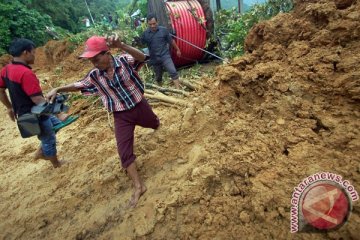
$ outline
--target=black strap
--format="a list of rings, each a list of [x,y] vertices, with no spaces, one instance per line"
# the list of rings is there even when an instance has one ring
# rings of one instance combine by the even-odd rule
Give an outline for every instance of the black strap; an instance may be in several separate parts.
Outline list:
[[[8,70],[6,65],[5,69],[6,73],[5,78],[3,78],[3,79],[5,83],[6,87],[10,86],[10,79],[8,77]],[[14,104],[13,103],[14,101],[12,97],[12,95],[9,91],[10,95],[10,97],[12,108],[13,108],[16,119],[17,119],[17,110]]]

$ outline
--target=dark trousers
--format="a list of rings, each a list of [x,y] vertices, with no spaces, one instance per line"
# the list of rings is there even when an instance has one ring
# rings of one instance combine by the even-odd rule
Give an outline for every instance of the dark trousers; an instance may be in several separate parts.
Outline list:
[[[168,72],[172,80],[176,80],[179,79],[179,76],[176,69],[171,57],[169,57],[164,59],[160,62],[155,63],[152,65],[155,73],[155,78],[157,83],[162,83],[162,77],[164,69]]]
[[[117,148],[121,161],[122,167],[126,168],[135,161],[136,157],[133,151],[134,141],[134,131],[136,125],[148,128],[158,129],[160,122],[158,118],[152,110],[150,106],[144,98],[143,100],[136,105],[133,109],[125,111],[117,112],[113,112],[114,119],[115,135],[117,144]]]

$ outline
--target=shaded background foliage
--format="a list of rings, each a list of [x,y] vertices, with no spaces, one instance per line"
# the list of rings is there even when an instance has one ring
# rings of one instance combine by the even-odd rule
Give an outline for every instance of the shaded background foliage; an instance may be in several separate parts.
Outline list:
[[[91,12],[95,22],[101,22],[101,14],[107,15],[107,13],[114,13],[115,8],[122,8],[129,4],[131,0],[63,0],[19,0],[30,9],[34,9],[41,13],[50,15],[54,25],[64,28],[74,33],[80,32],[82,26],[78,24],[82,17],[86,16],[90,18],[86,5],[87,3]]]
[[[255,4],[246,12],[240,15],[235,9],[227,10],[221,10],[216,13],[215,18],[215,25],[217,26],[215,30],[215,37],[218,44],[219,51],[222,56],[231,58],[240,55],[244,54],[244,45],[245,39],[251,28],[257,23],[268,19],[282,12],[288,12],[293,9],[293,0],[269,0],[262,4]]]
[[[75,0],[2,0],[0,3],[0,55],[6,53],[9,44],[13,38],[20,37],[28,38],[34,41],[38,45],[42,45],[52,37],[45,32],[46,26],[60,28],[71,33],[77,33],[83,30],[81,21],[85,16],[90,18],[88,11],[86,7],[85,1]],[[92,13],[95,22],[100,22],[102,14],[107,15],[108,12],[115,15],[115,8],[123,8],[129,4],[132,0],[86,0]]]
[[[33,40],[36,44],[40,45],[45,43],[49,38],[48,34],[44,30],[47,26],[51,26],[52,24],[50,16],[46,14],[40,14],[37,10],[29,9],[24,5],[18,1],[14,0],[13,1],[3,2],[0,3],[0,54],[4,53],[8,46],[11,40],[15,37],[25,37]]]
[[[147,11],[147,0],[2,0],[0,3],[0,55],[6,53],[9,44],[12,39],[16,37],[24,37],[33,40],[38,47],[44,44],[53,37],[45,31],[46,26],[52,27],[56,33],[60,38],[66,38],[73,43],[73,48],[82,43],[91,35],[104,35],[115,30],[119,32],[125,42],[132,43],[134,38],[138,37],[146,27],[146,24],[136,28],[134,22],[136,18],[142,18],[146,17]],[[293,6],[292,0],[269,0],[262,4],[254,4],[249,10],[242,14],[238,13],[236,9],[226,10],[221,10],[216,13],[214,18],[216,28],[209,43],[217,43],[215,50],[220,56],[231,58],[243,54],[243,48],[245,39],[251,27],[260,21],[268,19],[274,16],[280,12],[287,12],[291,10]],[[90,28],[85,28],[83,21],[85,17],[91,18],[87,8],[86,2],[88,5],[95,23],[92,23]],[[116,20],[116,25],[106,22],[103,17],[109,14]],[[130,16],[139,9],[141,13],[135,17]]]

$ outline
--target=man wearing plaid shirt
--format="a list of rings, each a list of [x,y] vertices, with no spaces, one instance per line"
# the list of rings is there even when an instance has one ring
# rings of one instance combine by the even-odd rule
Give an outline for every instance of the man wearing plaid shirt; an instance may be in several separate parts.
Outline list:
[[[46,96],[51,103],[55,98],[57,93],[63,92],[80,91],[85,95],[96,94],[101,98],[103,104],[108,111],[113,113],[114,120],[115,134],[118,152],[121,160],[122,165],[130,176],[133,182],[135,189],[129,203],[131,207],[135,207],[141,195],[145,193],[146,187],[140,178],[137,171],[133,149],[134,139],[134,130],[136,125],[148,128],[158,129],[160,123],[158,118],[154,113],[144,97],[144,85],[137,72],[142,63],[146,60],[147,56],[137,49],[125,44],[116,35],[107,38],[96,36],[91,37],[86,41],[84,53],[79,57],[89,59],[95,68],[90,71],[85,78],[77,82],[51,90]],[[109,47],[117,47],[128,53],[113,57],[109,51]]]

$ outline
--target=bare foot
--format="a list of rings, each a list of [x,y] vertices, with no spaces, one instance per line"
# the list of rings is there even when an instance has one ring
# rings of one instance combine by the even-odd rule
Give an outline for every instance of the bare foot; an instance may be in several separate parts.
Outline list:
[[[37,149],[34,155],[34,160],[42,159],[44,156],[43,156],[41,148]]]
[[[50,157],[44,156],[41,148],[39,148],[36,152],[34,156],[34,160],[42,159],[47,160],[49,160],[52,164],[54,168],[57,168],[66,163],[64,160],[60,161],[58,160],[57,156],[52,156]]]
[[[50,159],[46,159],[49,160],[50,160],[54,168],[58,168],[67,163],[65,160],[58,160],[54,161]]]
[[[173,84],[175,89],[182,90],[180,82],[180,80],[176,79],[178,80],[173,80]]]
[[[67,113],[59,112],[61,113],[57,114],[57,118],[61,121],[62,121],[62,122],[66,120],[70,115],[66,114]]]
[[[140,197],[147,191],[147,189],[145,185],[143,185],[139,188],[135,188],[135,190],[130,199],[128,207],[135,208],[138,202]]]

